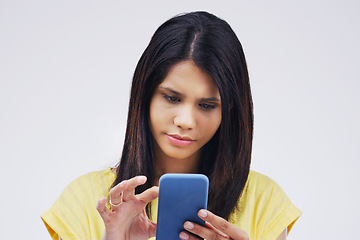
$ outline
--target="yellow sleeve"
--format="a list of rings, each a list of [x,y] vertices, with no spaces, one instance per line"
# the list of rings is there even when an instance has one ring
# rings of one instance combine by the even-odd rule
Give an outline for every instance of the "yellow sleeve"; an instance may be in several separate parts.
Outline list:
[[[63,240],[70,239],[90,239],[87,233],[86,229],[88,228],[85,224],[87,221],[87,217],[84,211],[86,207],[85,201],[86,193],[83,192],[86,188],[83,184],[82,176],[71,183],[65,188],[60,196],[56,201],[51,208],[41,215],[41,217],[46,227],[50,234],[53,239],[58,239],[58,234]]]
[[[240,198],[237,210],[233,214],[230,221],[237,227],[247,232],[251,240],[276,240],[279,235],[287,228],[288,232],[290,231],[293,225],[300,216],[301,215],[301,211],[293,205],[286,194],[277,183],[268,177],[257,172],[251,171],[248,178],[247,184]]]
[[[302,213],[290,200],[286,194],[277,183],[270,179],[269,179],[266,196],[267,195],[269,199],[262,199],[267,201],[264,208],[265,210],[260,218],[264,221],[264,228],[261,235],[261,239],[268,240],[266,239],[272,240],[276,239],[286,228],[288,234],[292,227]]]
[[[58,240],[59,235],[63,240],[82,239],[101,239],[105,227],[101,217],[96,208],[97,201],[102,197],[107,196],[108,189],[115,177],[107,171],[93,172],[80,177],[68,185],[50,209],[41,215],[41,217],[52,239]]]

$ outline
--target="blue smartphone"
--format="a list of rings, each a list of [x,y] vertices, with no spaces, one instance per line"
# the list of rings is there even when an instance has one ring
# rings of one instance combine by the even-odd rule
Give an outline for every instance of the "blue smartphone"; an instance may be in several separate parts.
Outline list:
[[[207,207],[208,193],[209,181],[206,175],[200,174],[175,174],[171,173],[162,175],[159,181],[159,195],[157,220],[156,239],[159,240],[180,239],[179,236],[180,232],[184,230],[183,226],[186,221],[190,221],[204,226],[206,222],[199,218],[197,214],[200,209],[206,209]]]

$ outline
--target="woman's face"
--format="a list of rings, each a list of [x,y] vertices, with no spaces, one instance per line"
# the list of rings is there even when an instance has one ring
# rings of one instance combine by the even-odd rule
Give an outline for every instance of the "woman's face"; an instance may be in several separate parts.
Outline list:
[[[171,158],[180,159],[187,159],[192,158],[196,160],[200,149],[213,137],[220,125],[221,121],[221,101],[218,89],[212,78],[199,68],[191,61],[183,61],[173,66],[161,84],[156,89],[150,103],[150,128],[155,141],[155,151],[161,151],[161,154]]]

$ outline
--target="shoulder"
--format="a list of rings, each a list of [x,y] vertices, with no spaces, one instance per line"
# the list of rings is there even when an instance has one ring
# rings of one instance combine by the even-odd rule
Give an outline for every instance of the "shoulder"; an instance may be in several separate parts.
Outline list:
[[[265,175],[260,173],[253,170],[250,170],[248,178],[248,183],[249,181],[253,182],[255,181],[261,183],[272,183],[275,181],[273,180],[269,177]]]
[[[97,202],[100,198],[108,195],[108,192],[112,184],[116,177],[116,175],[109,168],[105,170],[92,172],[81,176],[71,182],[62,192],[51,208],[41,215],[41,217],[45,224],[49,232],[52,236],[56,236],[58,234],[65,239],[90,239],[90,235],[96,235],[100,239],[104,227],[100,216],[97,212],[96,207]],[[90,229],[91,233],[88,232],[89,224],[96,227]]]
[[[107,196],[109,190],[112,184],[116,177],[115,173],[112,172],[110,168],[104,170],[98,171],[94,171],[83,175],[77,178],[67,185],[58,198],[54,204],[53,208],[66,206],[87,205],[96,203],[101,197]]]
[[[72,181],[63,191],[62,195],[70,193],[74,196],[75,195],[80,195],[85,193],[99,195],[104,195],[105,193],[111,186],[116,177],[116,176],[111,170],[110,168],[104,170],[98,171],[94,171],[83,175]],[[89,196],[83,196],[87,198]]]
[[[93,171],[86,174],[82,175],[73,181],[71,184],[84,182],[104,180],[105,181],[109,180],[113,180],[116,177],[114,172],[110,169],[112,168],[106,168],[108,169],[97,171]]]
[[[301,211],[294,206],[284,191],[274,180],[267,176],[254,171],[250,171],[245,188],[244,189],[239,200],[238,208],[233,217],[235,225],[246,230],[253,237],[249,239],[275,239],[287,227],[289,232],[292,226],[301,214]]]
[[[277,205],[282,204],[290,204],[290,200],[286,194],[277,182],[276,182],[271,178],[263,174],[254,171],[250,171],[246,185],[244,189],[242,197],[248,200],[254,201],[258,204],[270,205],[275,204]]]
[[[69,186],[95,187],[95,188],[101,186],[111,185],[113,181],[114,181],[116,177],[115,173],[110,169],[112,168],[108,168],[100,171],[96,171],[90,172],[79,177],[70,183]]]
[[[251,170],[249,174],[246,186],[248,189],[249,190],[260,192],[272,190],[276,189],[280,191],[281,190],[282,190],[280,186],[271,178],[263,174]]]

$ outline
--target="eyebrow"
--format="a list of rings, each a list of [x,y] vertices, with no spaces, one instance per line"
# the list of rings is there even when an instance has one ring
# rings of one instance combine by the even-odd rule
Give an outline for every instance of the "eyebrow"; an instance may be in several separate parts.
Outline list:
[[[221,103],[220,99],[219,99],[215,97],[211,97],[209,98],[203,98],[200,100],[205,101],[217,102]],[[164,89],[173,93],[177,95],[181,96],[184,95],[168,87],[165,87],[159,86],[159,88]]]

